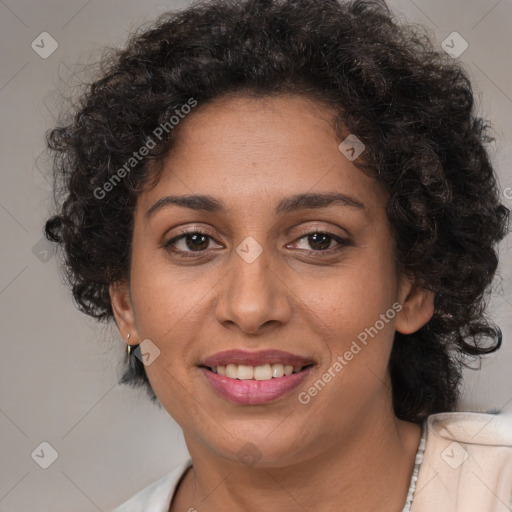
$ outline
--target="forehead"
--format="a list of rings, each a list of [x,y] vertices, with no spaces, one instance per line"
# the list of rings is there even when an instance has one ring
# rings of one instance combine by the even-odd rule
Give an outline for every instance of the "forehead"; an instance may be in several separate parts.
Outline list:
[[[232,154],[239,150],[242,157],[248,156],[253,149],[260,159],[264,156],[260,149],[273,147],[282,149],[278,154],[269,154],[268,157],[285,156],[287,147],[289,151],[303,149],[296,156],[311,156],[312,147],[304,146],[304,141],[312,136],[316,139],[324,138],[334,142],[335,136],[332,126],[334,111],[321,104],[303,96],[282,94],[275,96],[258,97],[250,96],[225,96],[198,107],[189,116],[184,119],[179,127],[175,150],[179,151],[181,147],[193,145],[198,149],[202,146],[216,146],[220,149],[229,149]],[[324,148],[320,147],[315,156],[319,157]]]
[[[333,112],[326,106],[304,97],[293,95],[281,95],[273,97],[227,97],[199,106],[181,121],[176,134],[175,144],[162,163],[163,167],[158,185],[141,197],[141,202],[147,209],[165,193],[180,194],[205,194],[221,197],[224,202],[254,204],[264,201],[273,208],[281,197],[308,192],[336,192],[366,197],[370,205],[382,204],[382,187],[345,157],[338,148],[340,141],[333,128]]]

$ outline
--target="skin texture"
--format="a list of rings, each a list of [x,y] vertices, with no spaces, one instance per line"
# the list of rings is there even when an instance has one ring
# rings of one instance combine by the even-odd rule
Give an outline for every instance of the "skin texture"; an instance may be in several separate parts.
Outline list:
[[[433,296],[397,273],[394,258],[394,239],[386,214],[387,195],[382,185],[355,167],[338,149],[339,142],[330,124],[330,111],[303,97],[285,95],[271,98],[227,97],[199,107],[180,123],[177,143],[165,160],[162,176],[155,188],[140,193],[135,210],[130,284],[117,283],[109,288],[116,321],[124,340],[129,332],[131,344],[149,338],[161,353],[146,369],[151,385],[163,406],[182,428],[194,466],[182,481],[170,510],[252,510],[397,511],[403,508],[420,436],[420,427],[394,417],[387,364],[395,330],[410,334],[426,323],[433,314]],[[317,364],[299,390],[268,404],[247,406],[231,404],[215,393],[196,365],[215,352],[236,348],[256,350],[277,348],[313,359]],[[298,402],[297,393],[308,389],[358,337],[398,301],[404,307],[307,406]],[[275,214],[276,203],[294,194],[334,192],[346,194],[365,205],[362,209],[336,202],[326,207]],[[147,221],[143,215],[158,199],[168,195],[206,194],[224,203],[227,211],[215,213],[175,206],[164,207]],[[198,257],[181,258],[163,245],[185,229],[196,229],[214,238]],[[235,252],[238,245],[250,235],[262,246],[263,253],[250,265]],[[334,240],[322,252],[305,234],[326,232],[351,241],[341,246]],[[244,465],[236,455],[249,441],[261,453],[257,464]],[[196,255],[183,238],[174,244],[175,249]]]

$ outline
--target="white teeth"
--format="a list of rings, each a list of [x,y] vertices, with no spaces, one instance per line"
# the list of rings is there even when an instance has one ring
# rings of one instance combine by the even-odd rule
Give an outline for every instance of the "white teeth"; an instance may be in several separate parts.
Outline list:
[[[238,365],[238,367],[237,378],[241,380],[248,380],[253,379],[254,375],[254,368],[251,366],[242,365]]]
[[[281,364],[273,364],[272,367],[272,376],[278,378],[284,376],[284,366]]]
[[[266,364],[254,367],[249,365],[238,365],[230,363],[226,365],[221,365],[211,368],[213,372],[229,378],[243,380],[268,380],[285,376],[300,372],[304,368],[301,366],[295,367],[291,365],[283,365],[278,363],[274,364]]]
[[[225,370],[225,374],[227,377],[235,379],[238,378],[238,369],[237,365],[233,364],[227,364]]]
[[[272,377],[272,369],[269,363],[264,365],[255,367],[254,370],[254,379],[259,380],[270,380]]]

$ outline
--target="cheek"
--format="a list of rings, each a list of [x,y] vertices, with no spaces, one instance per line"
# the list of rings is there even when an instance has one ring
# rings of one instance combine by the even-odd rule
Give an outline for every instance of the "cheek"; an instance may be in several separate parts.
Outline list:
[[[395,272],[392,262],[384,257],[366,257],[362,253],[361,257],[355,257],[332,273],[320,279],[312,279],[302,282],[297,294],[312,311],[327,324],[333,326],[335,331],[359,331],[371,325],[395,303],[397,290]]]
[[[196,344],[199,328],[204,322],[204,313],[201,314],[201,297],[205,296],[199,292],[197,281],[185,282],[167,268],[165,272],[154,266],[134,265],[132,291],[134,306],[136,313],[136,328],[141,339],[149,338],[159,348],[159,355],[145,370],[153,390],[168,413],[181,424],[186,421],[191,412],[187,406],[190,390],[190,369],[193,364],[192,349]]]
[[[323,418],[331,418],[327,423],[334,429],[342,422],[367,410],[374,401],[379,399],[388,388],[382,385],[388,380],[388,363],[394,336],[394,319],[396,312],[392,296],[381,281],[374,279],[368,282],[368,286],[361,286],[353,283],[352,278],[344,279],[340,278],[324,288],[320,298],[317,293],[305,297],[303,315],[308,315],[310,326],[315,331],[321,333],[325,358],[322,362],[322,367],[312,387],[301,389],[303,400],[312,400],[312,405],[309,413],[313,416],[322,411]]]
[[[369,375],[384,377],[394,336],[394,319],[399,307],[396,302],[397,289],[395,268],[389,252],[366,248],[359,257],[350,259],[327,279],[304,281],[298,293],[304,304],[303,314],[308,316],[310,322],[316,324],[318,331],[325,333],[323,338],[330,355],[331,366],[341,355],[345,385],[353,384],[355,386]]]
[[[193,267],[180,267],[171,265],[161,253],[155,258],[155,253],[164,252],[162,248],[142,250],[136,254],[134,249],[134,256],[132,260],[131,279],[132,298],[136,315],[136,321],[139,334],[164,341],[170,336],[175,340],[180,338],[175,334],[182,324],[195,321],[202,302],[209,289],[213,288],[214,282],[210,283],[206,280],[196,275]]]
[[[333,283],[333,289],[324,289],[321,300],[315,295],[308,296],[303,295],[304,301],[302,315],[309,318],[310,327],[321,335],[325,348],[330,354],[331,365],[340,355],[344,357],[353,369],[360,366],[380,368],[379,373],[385,368],[394,336],[394,320],[396,313],[392,302],[386,293],[378,293],[374,290],[363,294],[359,289],[355,295],[349,286],[342,286],[341,281],[338,287]]]

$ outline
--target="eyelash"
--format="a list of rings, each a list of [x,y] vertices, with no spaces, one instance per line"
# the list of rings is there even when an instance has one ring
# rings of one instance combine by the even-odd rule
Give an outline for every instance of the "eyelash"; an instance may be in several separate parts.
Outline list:
[[[181,251],[172,248],[172,245],[189,235],[205,235],[210,239],[218,243],[213,235],[206,230],[192,230],[190,231],[186,231],[166,242],[163,247],[179,257],[188,258],[198,258],[204,256],[204,254],[208,252],[208,249],[197,251]],[[338,243],[337,247],[324,250],[314,250],[308,251],[311,255],[320,256],[327,255],[331,255],[341,250],[345,247],[352,245],[351,240],[339,236],[329,232],[318,230],[313,230],[300,235],[293,243],[297,242],[303,239],[316,234],[326,236]]]

